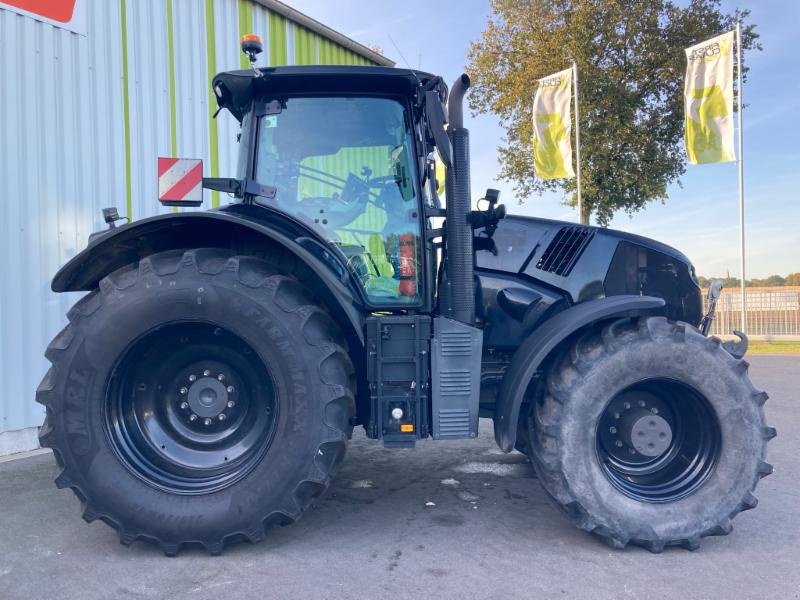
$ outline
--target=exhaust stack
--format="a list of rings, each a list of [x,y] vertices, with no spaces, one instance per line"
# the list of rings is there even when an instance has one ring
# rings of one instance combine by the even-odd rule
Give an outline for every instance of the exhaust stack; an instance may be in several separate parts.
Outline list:
[[[469,220],[471,196],[469,146],[469,131],[463,127],[463,98],[470,85],[470,78],[463,74],[452,84],[447,104],[448,112],[448,133],[452,146],[452,166],[447,170],[446,179],[447,204],[446,209],[446,271],[448,287],[445,306],[448,317],[466,324],[474,325],[475,313],[473,231]]]

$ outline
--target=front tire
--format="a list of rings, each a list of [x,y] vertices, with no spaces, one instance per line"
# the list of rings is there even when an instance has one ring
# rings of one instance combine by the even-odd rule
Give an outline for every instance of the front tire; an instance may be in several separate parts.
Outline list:
[[[42,446],[51,447],[61,469],[55,484],[72,489],[81,501],[85,520],[101,519],[118,530],[122,544],[141,539],[156,543],[170,556],[186,545],[199,545],[218,554],[227,543],[239,540],[260,541],[268,525],[292,523],[327,486],[343,457],[354,419],[353,370],[341,331],[324,309],[315,304],[308,290],[290,276],[278,273],[267,261],[214,249],[158,253],[107,277],[68,313],[69,323],[45,352],[52,365],[37,391],[37,401],[45,405],[47,415],[39,437]]]
[[[575,525],[598,536],[616,548],[635,543],[657,553],[674,544],[695,550],[704,536],[729,534],[732,520],[739,512],[756,507],[754,490],[760,478],[772,472],[772,466],[765,462],[767,441],[776,435],[774,429],[765,425],[762,406],[768,395],[754,388],[747,375],[747,363],[730,355],[716,338],[706,338],[691,325],[655,317],[639,320],[621,320],[585,332],[551,369],[542,401],[534,404],[527,420],[530,443],[529,457],[546,492]]]

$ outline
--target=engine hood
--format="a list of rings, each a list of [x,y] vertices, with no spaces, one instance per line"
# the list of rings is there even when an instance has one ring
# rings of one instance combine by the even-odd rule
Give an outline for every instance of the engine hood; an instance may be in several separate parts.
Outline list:
[[[525,216],[508,216],[500,222],[494,235],[496,254],[481,250],[476,257],[476,266],[480,269],[506,273],[521,274],[541,282],[566,294],[572,303],[621,294],[646,294],[665,298],[669,306],[668,315],[694,323],[699,321],[701,308],[700,293],[690,260],[677,249],[652,239],[616,230]]]

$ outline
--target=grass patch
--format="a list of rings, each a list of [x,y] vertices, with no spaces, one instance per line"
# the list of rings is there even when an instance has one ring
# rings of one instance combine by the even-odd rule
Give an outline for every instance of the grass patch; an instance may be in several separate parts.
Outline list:
[[[748,354],[800,354],[800,341],[758,341],[750,340],[749,345]]]

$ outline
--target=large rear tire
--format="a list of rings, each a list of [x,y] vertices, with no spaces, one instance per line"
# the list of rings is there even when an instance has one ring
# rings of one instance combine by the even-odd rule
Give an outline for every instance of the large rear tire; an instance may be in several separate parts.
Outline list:
[[[226,543],[240,540],[261,541],[268,525],[292,523],[325,490],[344,455],[354,416],[353,370],[340,329],[300,283],[260,259],[233,255],[227,250],[201,249],[155,254],[108,276],[68,312],[69,322],[45,352],[52,365],[37,391],[37,400],[46,406],[46,418],[40,434],[41,445],[53,448],[60,471],[55,484],[72,489],[82,503],[84,520],[101,519],[118,530],[122,544],[142,539],[158,544],[166,554],[175,555],[183,545],[199,545],[218,554]]]
[[[616,548],[632,543],[658,553],[672,544],[695,550],[704,536],[729,534],[732,520],[739,512],[756,507],[757,501],[753,493],[759,479],[773,471],[765,461],[767,441],[776,435],[774,429],[765,425],[762,406],[768,395],[754,388],[747,375],[747,363],[730,355],[715,338],[707,338],[690,325],[655,317],[639,320],[621,320],[587,331],[550,371],[543,400],[534,404],[527,421],[530,444],[529,454],[540,481],[551,498],[576,526],[597,535]]]

